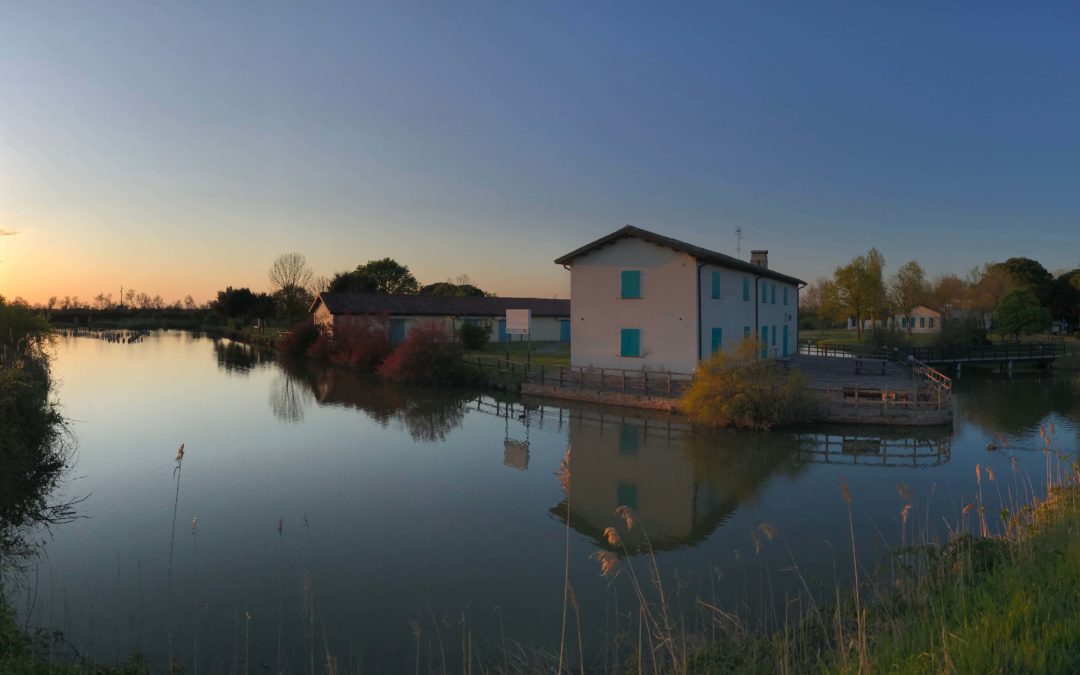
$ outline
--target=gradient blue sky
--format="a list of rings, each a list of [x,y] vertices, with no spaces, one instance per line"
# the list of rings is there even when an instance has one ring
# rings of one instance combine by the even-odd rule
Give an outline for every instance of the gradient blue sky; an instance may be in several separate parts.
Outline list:
[[[893,268],[914,256],[933,274],[1024,254],[1053,269],[1080,265],[1080,7],[1074,3],[657,3],[503,0],[488,2],[13,3],[5,6],[0,24],[0,231],[19,233],[0,237],[0,293],[40,301],[53,294],[87,296],[124,285],[175,299],[189,292],[199,301],[228,284],[266,288],[266,270],[277,253],[300,250],[321,275],[388,255],[408,264],[424,283],[467,272],[478,285],[503,295],[568,296],[568,274],[551,259],[628,222],[734,254],[736,225],[744,229],[743,250],[769,248],[773,268],[811,280],[874,244]]]

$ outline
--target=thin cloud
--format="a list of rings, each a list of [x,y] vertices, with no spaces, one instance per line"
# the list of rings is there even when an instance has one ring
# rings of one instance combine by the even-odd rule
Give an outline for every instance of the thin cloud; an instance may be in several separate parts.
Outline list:
[[[19,232],[11,230],[0,228],[0,237],[14,236],[20,233]]]

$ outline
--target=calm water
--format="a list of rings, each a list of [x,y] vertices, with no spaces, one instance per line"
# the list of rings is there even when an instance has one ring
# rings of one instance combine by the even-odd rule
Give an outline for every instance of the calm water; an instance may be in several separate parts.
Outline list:
[[[976,489],[975,464],[994,468],[1002,494],[1046,472],[1039,425],[1055,424],[1055,446],[1072,452],[1077,445],[1080,405],[1064,380],[1041,375],[966,378],[958,382],[956,430],[899,432],[834,428],[800,432],[695,434],[665,416],[620,409],[549,405],[477,392],[389,387],[344,373],[260,361],[241,346],[176,332],[155,334],[135,345],[66,337],[59,344],[55,366],[60,398],[79,441],[77,460],[61,496],[89,498],[80,506],[85,518],[56,530],[14,600],[29,623],[61,629],[81,652],[108,661],[140,648],[159,666],[170,652],[191,671],[242,670],[246,653],[253,671],[281,666],[303,672],[331,652],[341,665],[390,672],[414,669],[417,629],[424,663],[447,658],[449,671],[460,670],[463,633],[478,654],[501,661],[504,643],[558,649],[567,516],[570,520],[569,570],[580,605],[586,650],[596,652],[609,642],[618,603],[626,600],[625,578],[604,580],[589,555],[606,545],[600,536],[619,504],[632,505],[657,551],[659,566],[670,582],[735,611],[775,607],[795,584],[787,569],[794,558],[807,578],[831,586],[850,569],[847,509],[837,487],[842,476],[851,484],[861,556],[870,563],[899,542],[900,484],[909,485],[921,505],[952,522]],[[557,475],[567,446],[572,446],[569,501]],[[764,522],[778,535],[757,551],[752,533]],[[180,442],[187,443],[177,497],[174,455]]]

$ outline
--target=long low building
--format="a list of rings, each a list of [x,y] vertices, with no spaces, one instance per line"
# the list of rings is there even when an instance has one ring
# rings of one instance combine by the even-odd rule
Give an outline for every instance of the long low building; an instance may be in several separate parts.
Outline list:
[[[570,341],[570,300],[562,299],[488,297],[457,297],[323,292],[313,301],[310,312],[316,325],[322,330],[332,332],[344,326],[361,326],[383,317],[388,318],[391,343],[396,344],[405,339],[409,331],[419,325],[436,323],[455,334],[462,324],[479,324],[489,328],[490,340],[505,342],[512,338],[507,334],[505,318],[507,310],[530,309],[532,318],[530,339],[534,341]]]

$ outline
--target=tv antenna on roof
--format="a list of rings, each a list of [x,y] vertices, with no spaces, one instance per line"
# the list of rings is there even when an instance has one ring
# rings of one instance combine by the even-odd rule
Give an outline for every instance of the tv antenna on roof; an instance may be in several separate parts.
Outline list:
[[[741,242],[743,235],[743,231],[741,227],[735,227],[735,233],[737,240],[737,258],[741,259]]]

